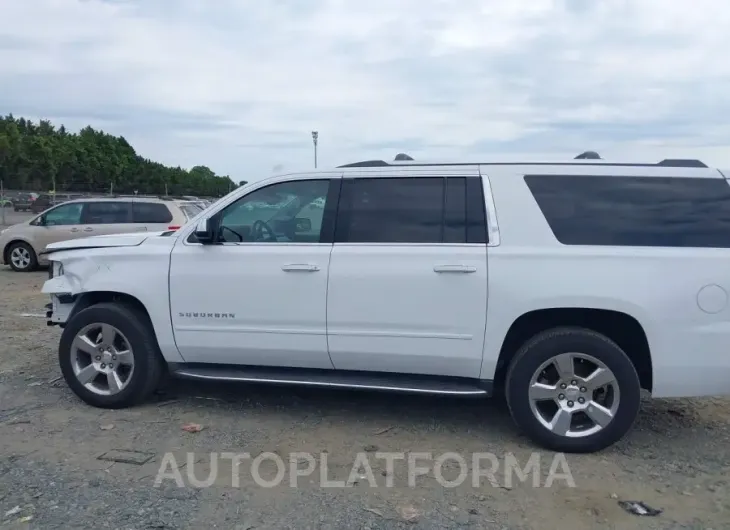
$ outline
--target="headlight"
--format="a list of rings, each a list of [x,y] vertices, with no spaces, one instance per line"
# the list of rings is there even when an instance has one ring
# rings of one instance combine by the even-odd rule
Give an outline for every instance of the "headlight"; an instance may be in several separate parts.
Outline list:
[[[49,278],[51,278],[63,275],[64,272],[62,263],[54,261],[53,260],[50,264],[49,269]]]

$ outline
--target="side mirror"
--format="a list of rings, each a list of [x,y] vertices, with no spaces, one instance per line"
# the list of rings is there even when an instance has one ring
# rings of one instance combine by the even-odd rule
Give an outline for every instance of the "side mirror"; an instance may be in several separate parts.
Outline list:
[[[47,225],[45,215],[42,215],[37,218],[36,223],[39,226],[45,226]]]
[[[199,220],[197,224],[195,229],[194,234],[199,243],[204,244],[210,244],[214,242],[213,224],[209,218],[204,218]]]

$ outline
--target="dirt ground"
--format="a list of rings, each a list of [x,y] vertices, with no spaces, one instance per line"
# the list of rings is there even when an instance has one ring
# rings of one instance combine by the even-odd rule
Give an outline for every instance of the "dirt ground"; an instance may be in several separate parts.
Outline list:
[[[126,529],[377,529],[396,528],[551,529],[555,528],[730,529],[730,399],[646,401],[638,424],[625,441],[600,454],[565,457],[575,487],[557,477],[550,488],[544,486],[554,454],[539,453],[542,477],[536,489],[531,479],[509,483],[503,458],[509,451],[520,465],[526,465],[534,447],[514,429],[504,405],[498,401],[430,398],[358,392],[309,390],[259,386],[230,386],[174,383],[147,405],[128,410],[105,411],[87,407],[72,395],[60,378],[55,352],[61,330],[46,327],[44,319],[23,314],[42,314],[46,299],[39,291],[46,273],[19,274],[0,267],[0,528]],[[413,487],[408,484],[406,465],[397,461],[393,470],[372,455],[377,452],[461,454],[470,465],[473,453],[491,452],[500,464],[494,485],[484,478],[475,488],[471,477],[455,487],[444,487],[436,475],[453,480],[460,470],[454,460],[419,477]],[[239,483],[235,484],[230,460],[221,460],[210,487],[199,487],[214,464],[213,453],[279,454],[289,470],[288,455],[293,452],[314,453],[320,468],[291,488],[290,476],[274,487],[265,487],[254,479],[250,460],[239,465]],[[366,471],[357,472],[351,487],[322,487],[320,469],[326,459],[328,480],[348,479],[359,452],[368,454],[377,487],[371,487]],[[629,514],[618,503],[622,500],[641,501],[664,512],[651,518]],[[173,456],[183,479],[181,487],[170,477],[154,485],[163,461]],[[99,459],[119,450],[143,452],[136,464]],[[259,468],[267,481],[277,474],[271,458]],[[187,432],[181,427],[191,422],[202,426],[201,432]]]

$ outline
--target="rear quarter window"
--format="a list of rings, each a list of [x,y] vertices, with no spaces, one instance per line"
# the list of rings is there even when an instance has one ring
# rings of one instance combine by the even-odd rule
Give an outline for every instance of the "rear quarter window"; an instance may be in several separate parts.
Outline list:
[[[525,175],[525,181],[558,241],[566,245],[582,245],[717,248],[730,248],[730,186],[723,178],[712,178],[569,175]]]

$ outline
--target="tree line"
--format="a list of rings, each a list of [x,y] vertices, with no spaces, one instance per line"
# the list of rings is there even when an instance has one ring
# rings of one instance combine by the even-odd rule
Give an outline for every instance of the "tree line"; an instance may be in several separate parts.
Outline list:
[[[0,179],[6,189],[46,192],[53,190],[73,192],[80,192],[132,194],[218,196],[224,195],[238,186],[227,176],[217,175],[206,166],[196,166],[188,170],[178,167],[169,167],[139,156],[123,136],[114,136],[88,126],[76,133],[69,132],[63,125],[57,128],[46,119],[36,123],[23,118],[15,118],[12,114],[0,118]]]

